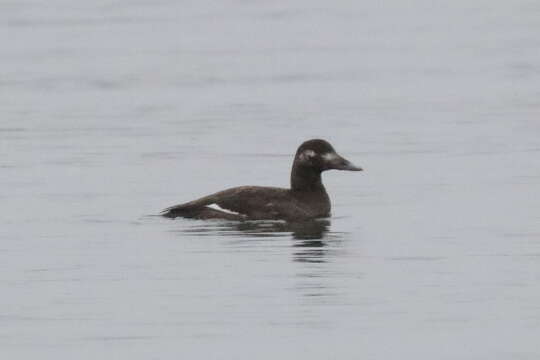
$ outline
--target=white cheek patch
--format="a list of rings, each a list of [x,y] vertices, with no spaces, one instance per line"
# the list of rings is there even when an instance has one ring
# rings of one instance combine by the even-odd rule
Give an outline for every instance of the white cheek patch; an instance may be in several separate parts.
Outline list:
[[[337,159],[338,158],[337,154],[333,153],[327,153],[323,155],[322,156],[322,157],[325,161],[330,162]]]
[[[303,161],[308,160],[314,157],[315,157],[316,154],[315,151],[311,150],[305,150],[300,154],[299,159]]]
[[[212,209],[220,211],[226,213],[236,215],[241,215],[240,213],[236,212],[226,209],[222,208],[217,204],[214,203],[214,204],[207,205],[207,207]]]

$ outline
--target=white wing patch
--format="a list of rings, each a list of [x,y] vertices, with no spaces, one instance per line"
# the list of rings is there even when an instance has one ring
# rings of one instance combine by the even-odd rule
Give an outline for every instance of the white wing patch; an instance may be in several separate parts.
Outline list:
[[[241,215],[243,214],[226,209],[222,208],[217,204],[214,203],[206,206],[209,208],[211,208],[215,210],[221,211],[225,213],[236,215]]]

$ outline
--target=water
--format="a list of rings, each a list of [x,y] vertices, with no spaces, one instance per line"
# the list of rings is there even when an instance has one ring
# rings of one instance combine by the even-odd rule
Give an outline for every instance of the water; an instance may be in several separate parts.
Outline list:
[[[0,350],[4,358],[104,358],[159,359],[174,357],[194,359],[330,359],[540,359],[540,139],[540,5],[534,1],[460,1],[436,4],[428,1],[373,3],[306,1],[279,4],[274,2],[72,1],[22,1],[1,1],[0,194],[3,209],[0,224]],[[235,185],[287,186],[292,154],[303,140],[321,136],[331,141],[340,153],[367,170],[362,173],[330,172],[323,177],[333,203],[333,217],[327,221],[300,225],[169,220],[153,216],[165,207]]]

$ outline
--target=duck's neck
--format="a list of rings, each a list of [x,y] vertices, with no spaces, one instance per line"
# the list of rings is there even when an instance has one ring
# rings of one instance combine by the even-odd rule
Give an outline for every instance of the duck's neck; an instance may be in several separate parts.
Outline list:
[[[321,176],[321,172],[317,170],[310,167],[300,166],[294,166],[297,164],[293,164],[293,168],[291,174],[291,190],[297,192],[318,192],[327,193],[322,183]]]

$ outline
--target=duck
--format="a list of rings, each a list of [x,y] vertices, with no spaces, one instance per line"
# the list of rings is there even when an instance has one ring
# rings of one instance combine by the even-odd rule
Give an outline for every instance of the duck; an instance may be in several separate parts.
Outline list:
[[[198,199],[169,207],[163,210],[161,215],[168,218],[174,218],[178,217],[203,220],[218,219],[238,221],[259,220],[268,220],[303,221],[329,217],[331,213],[331,204],[329,196],[322,182],[321,175],[324,171],[331,170],[360,171],[364,170],[337,153],[333,147],[328,141],[321,139],[312,139],[302,143],[297,149],[292,166],[290,181],[290,188],[285,188],[258,186],[242,186],[230,188]]]

